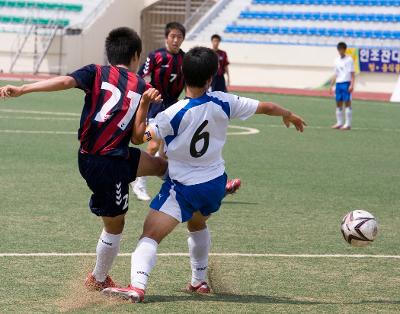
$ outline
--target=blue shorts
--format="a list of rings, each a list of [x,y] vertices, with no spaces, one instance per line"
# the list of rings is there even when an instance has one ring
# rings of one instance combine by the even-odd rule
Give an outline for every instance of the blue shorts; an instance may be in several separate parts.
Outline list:
[[[89,205],[91,212],[98,216],[113,217],[124,214],[128,211],[129,191],[129,183],[135,180],[141,153],[140,149],[129,147],[129,156],[127,159],[120,157],[110,157],[79,153],[78,159],[79,169],[82,176],[86,181],[88,186],[93,193],[90,198]]]
[[[215,75],[211,84],[211,89],[212,91],[216,91],[227,92],[226,82],[225,79],[224,75]]]
[[[339,102],[347,102],[351,101],[351,94],[349,91],[350,82],[345,82],[341,83],[337,83],[336,86],[336,101]]]
[[[180,222],[185,222],[191,219],[194,212],[199,211],[204,216],[208,216],[219,210],[222,201],[225,196],[225,191],[227,180],[227,175],[226,174],[204,183],[187,186],[180,183],[169,178],[164,182],[158,195],[153,200],[150,205],[151,208],[165,213],[174,218]]]

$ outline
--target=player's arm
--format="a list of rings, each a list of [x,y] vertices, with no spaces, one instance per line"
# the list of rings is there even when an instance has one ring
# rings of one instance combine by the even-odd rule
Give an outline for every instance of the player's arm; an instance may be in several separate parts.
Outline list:
[[[143,93],[138,109],[136,113],[131,141],[133,144],[138,145],[144,143],[144,135],[146,131],[147,123],[146,123],[149,107],[151,103],[157,103],[162,101],[161,96],[157,89],[153,88],[150,88]]]
[[[334,74],[331,79],[330,84],[330,90],[329,88],[330,94],[333,94],[333,91],[336,80],[336,74]]]
[[[351,82],[349,88],[349,90],[347,90],[351,93],[353,92],[355,83],[355,72],[353,72],[355,71],[351,72]]]
[[[265,114],[271,116],[281,116],[285,125],[285,126],[289,128],[292,123],[295,127],[297,131],[303,132],[306,125],[305,121],[299,116],[286,109],[282,107],[277,104],[269,102],[260,102],[255,113],[258,114]]]
[[[227,77],[227,87],[231,86],[230,85],[230,79],[229,66],[227,65],[225,66],[225,70]]]
[[[0,97],[3,98],[14,97],[18,97],[28,93],[37,92],[48,92],[64,90],[76,87],[77,85],[75,79],[70,76],[58,76],[50,79],[29,84],[25,84],[20,86],[8,85],[0,88]]]
[[[143,78],[149,75],[153,71],[155,64],[155,56],[154,52],[151,52],[148,56],[145,63],[141,66],[137,74]]]

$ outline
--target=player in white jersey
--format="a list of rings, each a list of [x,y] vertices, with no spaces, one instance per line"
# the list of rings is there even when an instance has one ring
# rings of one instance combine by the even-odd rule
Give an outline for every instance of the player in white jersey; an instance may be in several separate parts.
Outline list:
[[[350,130],[352,122],[352,118],[351,95],[354,89],[355,79],[354,62],[351,56],[346,55],[347,46],[343,41],[337,44],[337,48],[339,55],[335,62],[335,74],[331,81],[331,93],[333,93],[333,88],[336,81],[336,91],[335,89],[336,97],[336,124],[332,126],[333,129]],[[343,115],[343,104],[345,104],[345,120],[344,122]]]
[[[150,211],[144,223],[144,230],[136,249],[132,254],[131,283],[127,288],[108,288],[103,290],[104,294],[117,296],[136,302],[142,302],[150,273],[155,265],[158,245],[179,223],[186,222],[189,233],[188,242],[192,274],[192,278],[187,287],[187,291],[199,293],[209,293],[210,289],[206,281],[209,253],[211,242],[210,234],[206,222],[212,213],[218,211],[225,194],[225,186],[227,179],[222,152],[226,140],[228,124],[231,119],[246,119],[255,114],[265,114],[273,116],[282,116],[284,124],[288,127],[292,124],[302,133],[305,123],[302,118],[275,104],[237,96],[221,92],[206,93],[218,68],[218,57],[210,48],[197,47],[192,49],[184,56],[183,71],[187,87],[185,100],[180,101],[157,115],[153,124],[148,127],[146,140],[156,138],[164,140],[169,163],[169,175],[158,194],[152,202]]]

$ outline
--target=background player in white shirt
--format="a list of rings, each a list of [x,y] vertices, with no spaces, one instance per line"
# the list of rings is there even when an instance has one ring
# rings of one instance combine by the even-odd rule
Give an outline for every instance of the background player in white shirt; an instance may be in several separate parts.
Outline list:
[[[273,116],[281,116],[284,124],[288,127],[293,124],[298,131],[303,132],[305,122],[298,116],[276,104],[254,100],[221,92],[206,93],[218,68],[218,57],[210,48],[197,47],[190,50],[185,56],[183,62],[183,71],[187,85],[186,99],[180,101],[157,115],[154,122],[148,126],[146,139],[159,138],[164,140],[167,148],[166,152],[169,163],[169,176],[152,202],[150,211],[144,223],[144,230],[136,249],[132,254],[131,277],[131,285],[126,288],[109,288],[102,290],[105,294],[118,296],[136,302],[143,301],[149,275],[155,265],[158,244],[181,222],[186,222],[189,233],[188,242],[192,273],[192,278],[187,287],[187,291],[201,293],[209,293],[210,289],[206,281],[209,253],[211,242],[210,234],[206,222],[210,215],[218,210],[225,195],[226,174],[222,152],[226,139],[228,125],[231,119],[246,119],[255,114],[265,114]]]
[[[331,85],[330,90],[333,94],[333,88],[336,82],[336,120],[337,120],[336,124],[332,126],[333,129],[350,130],[351,128],[352,118],[351,95],[353,91],[355,82],[355,78],[354,63],[352,57],[347,55],[346,54],[347,45],[343,42],[338,42],[337,48],[339,55],[335,62],[335,73],[331,81]],[[343,102],[345,105],[345,123],[343,117]]]

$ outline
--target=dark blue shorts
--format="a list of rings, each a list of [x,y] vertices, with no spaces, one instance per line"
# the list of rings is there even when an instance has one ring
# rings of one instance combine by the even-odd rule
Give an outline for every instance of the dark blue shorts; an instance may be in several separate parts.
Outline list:
[[[349,92],[350,82],[344,82],[340,83],[337,83],[336,86],[336,101],[339,102],[347,102],[351,101],[351,93]]]
[[[212,82],[211,86],[211,90],[214,91],[228,92],[227,91],[226,83],[224,75],[215,75]]]
[[[141,152],[138,148],[129,148],[129,156],[127,159],[116,157],[110,157],[79,153],[78,158],[79,169],[82,176],[86,181],[88,186],[93,193],[89,202],[89,206],[92,212],[98,216],[113,217],[124,214],[128,211],[129,192],[129,183],[135,181],[140,158]]]
[[[150,205],[151,208],[165,213],[181,222],[185,222],[191,219],[194,212],[199,211],[204,216],[208,216],[219,210],[222,201],[225,196],[225,189],[227,181],[227,175],[225,174],[212,180],[204,183],[193,185],[184,185],[169,178],[164,182],[158,195],[153,200]]]
[[[173,104],[177,102],[179,100],[175,99],[177,100],[171,100],[165,101],[161,103],[151,103],[149,109],[147,117],[149,119],[153,119],[159,113],[163,111],[169,107]]]

